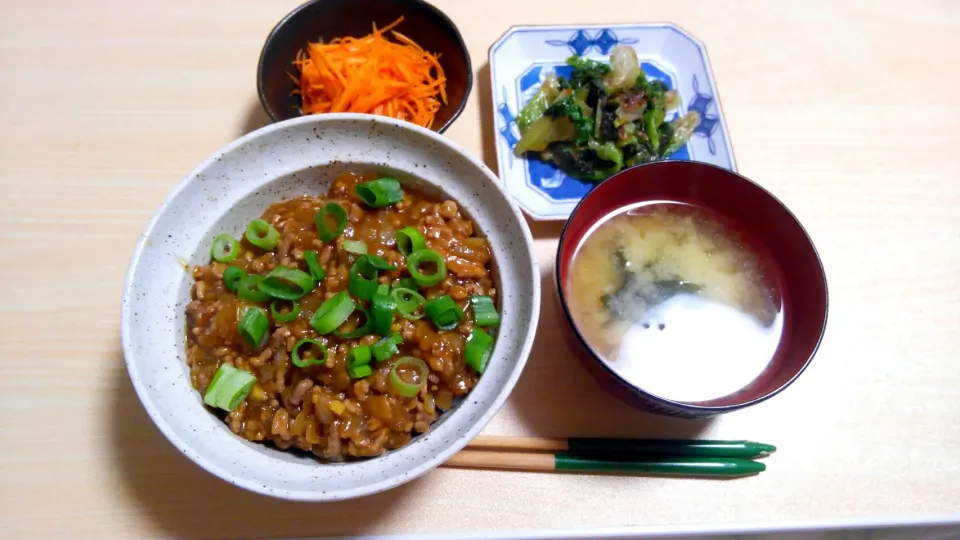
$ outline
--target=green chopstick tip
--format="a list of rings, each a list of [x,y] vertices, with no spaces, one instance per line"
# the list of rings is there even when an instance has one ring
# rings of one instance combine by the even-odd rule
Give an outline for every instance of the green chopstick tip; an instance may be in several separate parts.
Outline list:
[[[716,476],[728,476],[732,477],[743,476],[747,476],[759,474],[765,471],[767,467],[765,463],[758,461],[750,460],[739,458],[732,458],[729,464],[724,468],[724,472]]]
[[[767,454],[771,454],[777,450],[776,446],[770,444],[762,443],[753,443],[755,448],[758,453]]]

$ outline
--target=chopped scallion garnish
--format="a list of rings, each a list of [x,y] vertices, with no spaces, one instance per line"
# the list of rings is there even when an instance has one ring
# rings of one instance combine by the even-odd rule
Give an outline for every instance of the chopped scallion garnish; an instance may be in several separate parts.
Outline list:
[[[263,292],[271,297],[286,300],[294,300],[300,298],[314,289],[317,283],[310,274],[297,269],[281,266],[277,266],[263,278],[257,287]]]
[[[325,363],[327,351],[323,344],[314,339],[304,338],[296,342],[291,351],[291,360],[294,365],[301,368],[305,368],[314,365],[321,365]]]
[[[329,243],[344,232],[348,215],[346,210],[340,205],[336,203],[326,203],[317,213],[314,218],[315,225],[321,242]],[[332,227],[330,221],[333,220]]]
[[[363,323],[358,325],[355,329],[347,332],[334,332],[334,335],[341,338],[350,339],[364,336],[370,333],[373,327],[373,321],[371,316],[367,309],[358,305],[353,312],[359,313],[361,315]]]
[[[256,382],[255,376],[244,370],[236,368],[230,364],[224,363],[218,369],[207,388],[204,397],[204,403],[209,406],[220,408],[227,411],[233,411],[246,399]]]
[[[294,300],[288,300],[274,299],[270,305],[271,316],[276,323],[286,323],[295,320],[299,316],[301,309],[298,302]],[[283,310],[283,304],[287,302],[290,306],[289,310]]]
[[[371,361],[372,355],[370,346],[357,346],[349,351],[347,357],[347,369],[350,376],[355,379],[366,377],[372,374],[372,369],[369,365]]]
[[[353,254],[362,255],[367,253],[367,247],[366,243],[362,241],[348,240],[344,240],[343,243],[344,250],[348,252]]]
[[[347,359],[348,366],[356,366],[370,364],[372,357],[372,355],[370,346],[362,345],[353,348],[348,352]]]
[[[437,328],[445,331],[454,329],[464,319],[464,314],[462,310],[449,295],[444,295],[439,297],[431,299],[426,305],[425,311],[427,316],[431,319]]]
[[[475,295],[470,297],[470,304],[473,310],[474,320],[475,324],[479,326],[496,326],[500,323],[500,318],[497,312],[493,301],[491,297],[486,295]]]
[[[380,256],[372,254],[367,254],[366,256],[372,266],[378,270],[394,270],[396,267],[388,262],[386,259]]]
[[[356,193],[365,204],[373,208],[383,208],[401,201],[403,198],[403,191],[399,181],[393,178],[382,178],[369,182],[358,184],[356,187]]]
[[[263,279],[261,275],[249,274],[241,278],[238,285],[237,294],[240,299],[256,303],[265,302],[271,300],[270,296],[260,290],[259,286]]]
[[[416,357],[407,356],[400,358],[394,362],[389,373],[388,380],[389,384],[397,394],[403,397],[411,397],[416,396],[427,383],[429,373],[429,369],[425,362],[421,359]],[[406,377],[412,380],[405,380],[404,377]]]
[[[278,245],[280,237],[279,231],[269,223],[262,219],[254,219],[248,226],[245,233],[245,237],[249,243],[265,251],[272,251]]]
[[[396,283],[393,288],[395,289],[404,288],[409,289],[416,292],[418,290],[419,286],[413,278],[408,276],[400,279]]]
[[[362,300],[369,300],[376,291],[378,287],[379,270],[372,264],[370,257],[366,255],[360,255],[351,266],[349,273],[348,289],[353,295]]]
[[[424,236],[416,228],[408,226],[400,230],[395,233],[396,247],[405,257],[415,251],[423,250],[427,247]]]
[[[403,288],[395,288],[391,291],[391,295],[396,302],[396,310],[405,318],[409,320],[420,320],[426,313],[422,310],[427,302],[425,298],[413,289]]]
[[[221,233],[214,237],[211,249],[211,257],[218,262],[227,263],[235,260],[239,252],[239,242],[232,236],[225,233]]]
[[[231,292],[237,292],[241,281],[246,274],[243,270],[235,266],[229,266],[224,271],[222,277],[226,289]]]
[[[381,362],[390,358],[398,353],[398,345],[402,342],[402,338],[398,333],[394,333],[381,339],[371,346],[372,353],[377,362]]]
[[[260,348],[266,340],[269,324],[269,320],[264,310],[260,308],[251,307],[245,309],[238,323],[238,331],[247,345],[252,348]]]
[[[393,322],[395,312],[397,308],[397,301],[391,296],[378,290],[371,298],[371,312],[373,323],[373,331],[378,334],[386,336],[390,331],[390,328]]]
[[[464,350],[464,356],[465,362],[481,374],[485,371],[493,350],[493,338],[487,333],[479,328],[474,328],[471,332],[466,342]]]
[[[364,364],[365,365],[348,366],[348,373],[350,377],[356,379],[360,379],[372,375],[373,371],[370,365]]]
[[[310,320],[310,325],[318,334],[323,335],[331,333],[344,323],[357,306],[346,291],[342,291],[327,300],[319,307]]]
[[[307,264],[308,270],[310,274],[318,283],[323,281],[325,277],[325,271],[319,261],[317,252],[313,250],[304,251],[304,258]]]
[[[435,251],[428,249],[422,249],[413,252],[407,256],[407,270],[420,287],[430,287],[441,283],[445,278],[447,274],[446,266],[442,256]],[[433,264],[435,268],[433,273],[424,273],[421,267],[426,264]]]

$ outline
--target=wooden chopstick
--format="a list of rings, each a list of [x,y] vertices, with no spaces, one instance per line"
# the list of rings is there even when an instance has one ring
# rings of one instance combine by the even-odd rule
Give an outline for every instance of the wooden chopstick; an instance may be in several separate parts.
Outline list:
[[[565,453],[509,452],[477,450],[465,450],[456,454],[441,466],[456,468],[479,469],[492,469],[541,472],[564,471],[587,473],[605,473],[692,476],[701,477],[735,477],[756,474],[765,470],[766,466],[762,463],[742,458],[725,458],[649,456],[638,460],[615,460],[593,459]]]
[[[476,449],[498,450],[539,451],[543,452],[564,451],[569,449],[568,438],[557,438],[526,436],[499,436],[479,435],[469,442],[466,448],[471,450]]]
[[[496,469],[522,471],[564,471],[721,477],[732,477],[756,474],[765,470],[765,465],[750,459],[765,456],[777,449],[771,445],[747,441],[694,440],[678,439],[632,439],[520,437],[487,436],[481,435],[472,440],[465,449],[443,464],[444,467],[476,469]]]
[[[441,466],[446,467],[476,469],[495,469],[529,471],[555,471],[555,459],[553,454],[541,453],[506,452],[475,450],[464,450],[459,452]]]

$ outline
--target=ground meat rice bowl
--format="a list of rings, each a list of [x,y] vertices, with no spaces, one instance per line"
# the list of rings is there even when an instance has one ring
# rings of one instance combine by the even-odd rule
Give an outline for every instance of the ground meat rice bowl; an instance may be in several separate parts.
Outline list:
[[[225,234],[215,237],[211,264],[193,269],[194,283],[186,310],[188,363],[192,384],[235,434],[248,440],[267,442],[281,449],[299,449],[331,461],[376,456],[407,444],[415,435],[427,432],[440,415],[476,385],[492,352],[495,329],[500,320],[494,308],[498,297],[491,274],[491,248],[453,200],[433,200],[390,179],[349,174],[338,176],[327,197],[306,196],[273,204],[239,241]]]

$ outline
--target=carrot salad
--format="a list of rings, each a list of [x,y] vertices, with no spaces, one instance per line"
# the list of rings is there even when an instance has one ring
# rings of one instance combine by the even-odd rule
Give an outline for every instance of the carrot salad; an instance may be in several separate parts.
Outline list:
[[[377,114],[411,122],[429,128],[440,105],[447,100],[445,89],[446,79],[436,55],[426,51],[411,39],[392,29],[404,21],[402,16],[388,26],[378,30],[374,24],[372,34],[359,38],[349,37],[337,38],[328,43],[308,43],[306,49],[299,51],[294,64],[300,76],[294,78],[302,98],[302,114],[338,112],[351,112]]]

